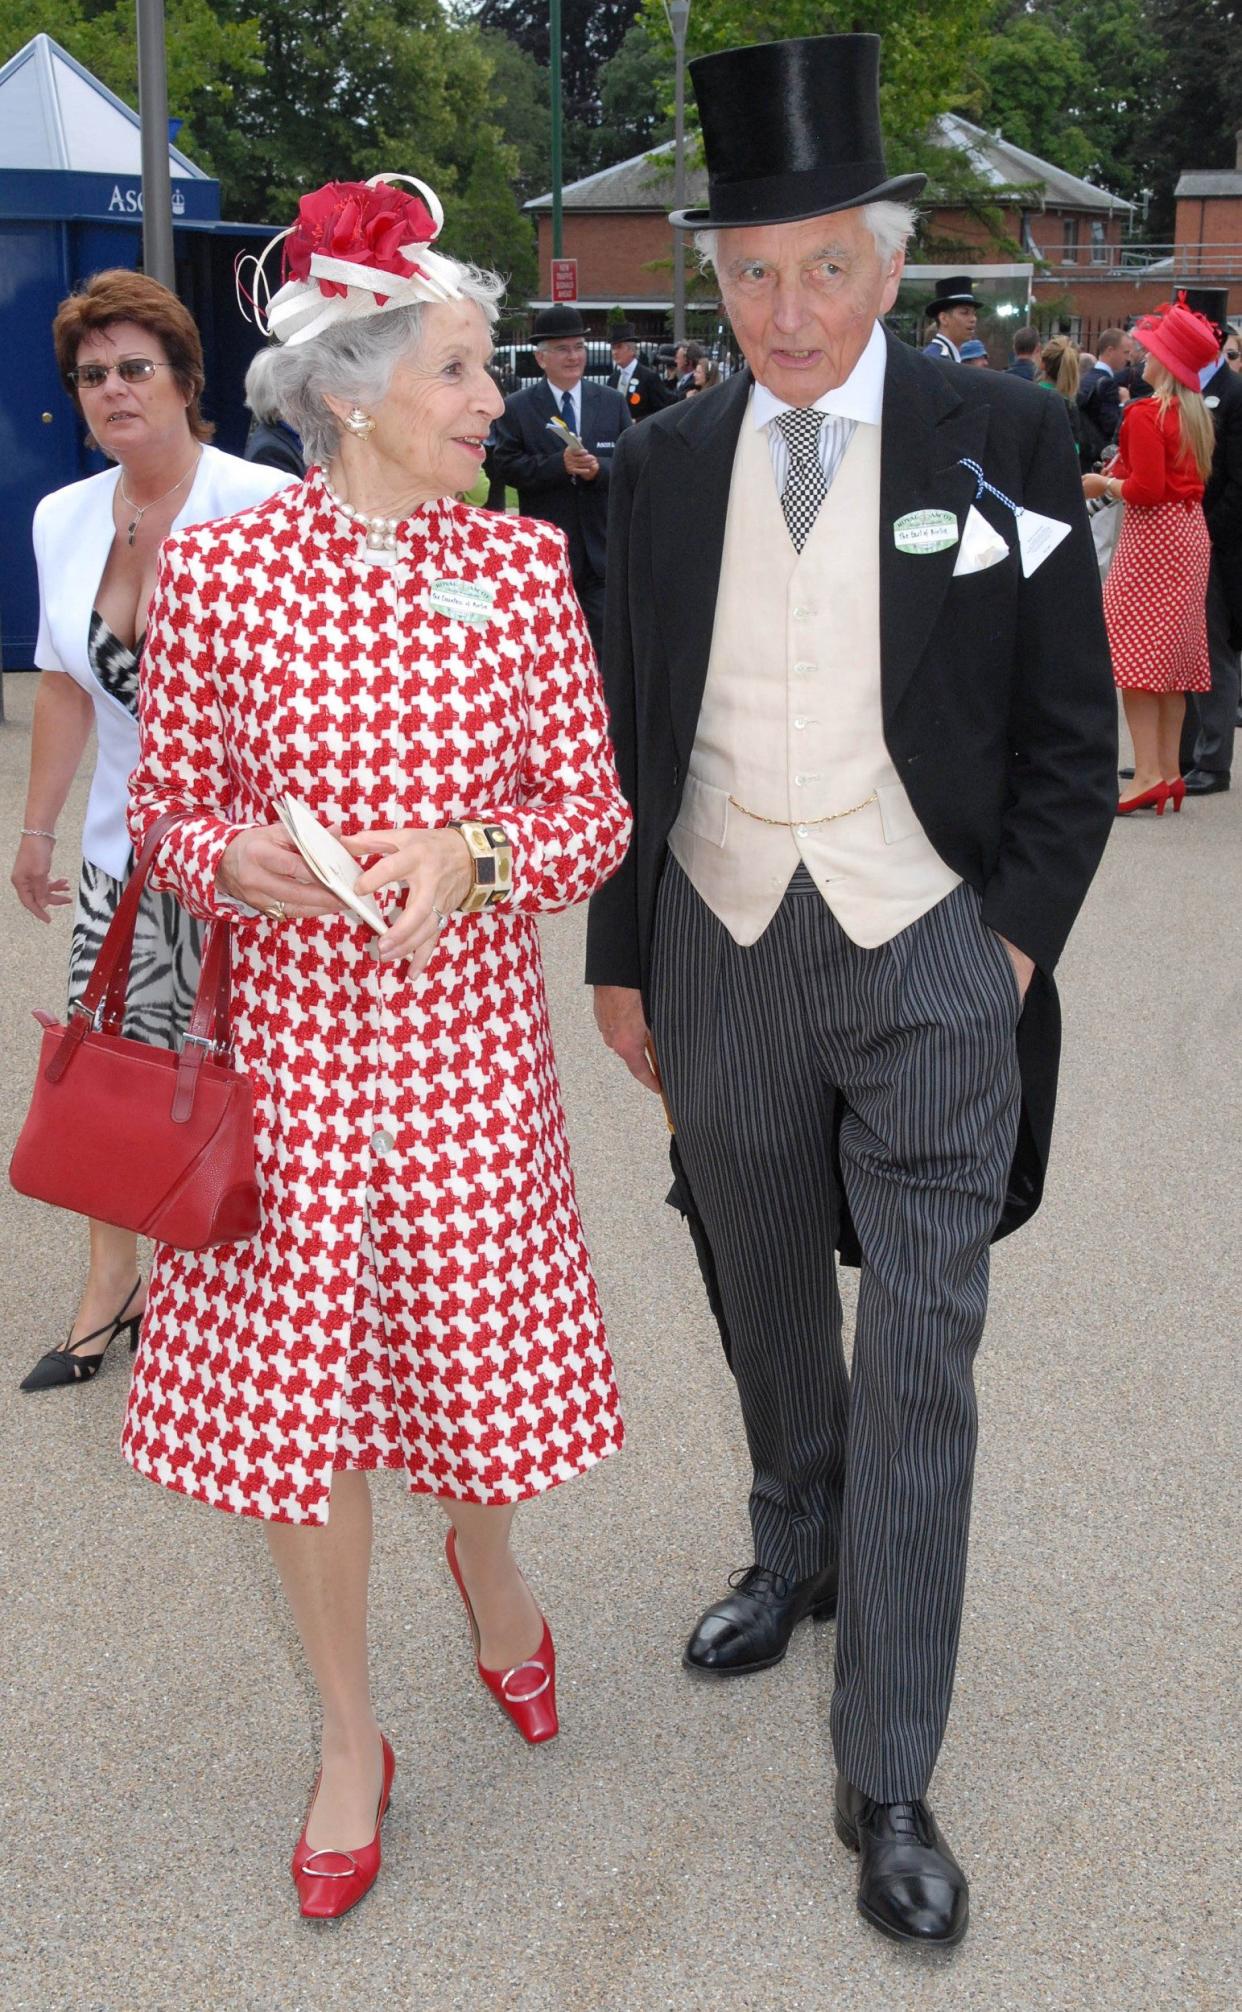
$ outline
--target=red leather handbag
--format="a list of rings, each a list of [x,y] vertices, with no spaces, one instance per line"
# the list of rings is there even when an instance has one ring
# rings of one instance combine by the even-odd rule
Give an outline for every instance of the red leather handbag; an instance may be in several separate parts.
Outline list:
[[[206,931],[197,997],[180,1053],[127,1038],[121,1033],[139,901],[158,846],[184,812],[167,813],[148,835],[68,1026],[38,1011],[44,1031],[33,1097],[12,1157],[9,1180],[21,1193],[190,1251],[251,1237],[259,1228],[251,1083],[229,1064],[230,924],[216,921]]]

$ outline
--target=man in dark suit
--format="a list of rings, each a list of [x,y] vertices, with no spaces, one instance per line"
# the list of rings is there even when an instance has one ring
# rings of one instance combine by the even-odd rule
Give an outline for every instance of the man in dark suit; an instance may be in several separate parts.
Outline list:
[[[626,403],[617,391],[585,378],[586,348],[583,323],[576,308],[564,304],[541,311],[531,327],[535,356],[545,380],[508,397],[502,415],[494,424],[488,447],[489,475],[517,488],[520,513],[554,523],[567,534],[572,579],[598,654],[602,650],[609,484],[614,448],[631,421]]]
[[[658,372],[639,360],[636,331],[631,323],[617,323],[610,330],[610,341],[613,363],[608,382],[625,400],[632,420],[636,422],[664,409],[675,400],[675,392],[666,386]]]
[[[1077,401],[1084,425],[1083,460],[1090,467],[1116,439],[1120,428],[1122,409],[1117,376],[1131,360],[1131,345],[1129,336],[1119,328],[1108,328],[1101,333],[1097,346],[1097,358],[1080,383]]]
[[[1242,378],[1231,369],[1224,353],[1230,345],[1227,289],[1185,288],[1185,302],[1212,322],[1222,349],[1217,367],[1201,388],[1214,422],[1215,444],[1212,467],[1202,502],[1212,550],[1206,609],[1211,678],[1210,692],[1189,694],[1182,748],[1187,793],[1199,796],[1230,789],[1233,747],[1238,719],[1242,633]]]
[[[977,324],[979,303],[972,293],[968,277],[964,275],[940,279],[935,283],[934,295],[927,314],[934,330],[922,353],[944,361],[959,362],[961,344],[974,336]]]
[[[724,51],[691,64],[708,166],[708,207],[672,218],[700,235],[747,366],[706,397],[658,415],[621,442],[613,473],[605,679],[621,779],[637,820],[628,861],[590,906],[587,973],[603,1038],[647,1089],[662,1088],[674,1130],[674,1163],[736,1379],[753,1470],[750,1510],[756,1561],[698,1620],[683,1659],[706,1679],[762,1670],[780,1662],[797,1622],[837,1611],[834,1823],[860,1855],[859,1910],[885,1933],[916,1944],[953,1945],[967,1928],[967,1884],[924,1799],[948,1715],[962,1601],[975,1431],[972,1365],[985,1318],[989,1240],[1028,1218],[1040,1199],[1056,1084],[1060,1021],[1052,974],[1115,815],[1116,701],[1078,465],[1061,401],[1011,378],[928,361],[885,334],[923,176],[885,177],[878,111],[878,38],[843,34]],[[863,1263],[851,1376],[846,1375],[832,1246],[852,1239]]]
[[[1007,373],[1033,382],[1037,376],[1035,360],[1039,347],[1039,331],[1032,325],[1025,325],[1015,331],[1012,341],[1012,359],[1007,368]]]

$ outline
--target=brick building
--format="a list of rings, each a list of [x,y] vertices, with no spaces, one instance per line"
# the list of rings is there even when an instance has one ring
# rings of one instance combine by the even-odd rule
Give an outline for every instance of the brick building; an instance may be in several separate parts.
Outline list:
[[[987,218],[967,206],[937,200],[934,187],[921,205],[927,262],[908,265],[895,320],[912,339],[920,330],[920,311],[938,277],[967,270],[989,310],[980,329],[999,359],[1019,317],[1049,328],[1067,318],[1076,337],[1088,346],[1101,328],[1149,310],[1170,296],[1176,279],[1236,287],[1230,310],[1242,311],[1242,145],[1236,170],[1184,173],[1178,184],[1176,241],[1158,246],[1136,240],[1134,205],[956,115],[943,115],[935,125],[936,142],[968,157],[978,179],[996,192]],[[644,340],[662,339],[671,327],[673,236],[666,219],[674,201],[671,142],[567,186],[563,192],[563,256],[576,261],[577,299],[592,334],[604,335],[608,320],[620,310],[636,323]],[[718,294],[711,275],[701,275],[688,242],[688,326],[691,334],[715,340],[722,332]],[[541,306],[551,300],[551,195],[527,203],[538,224]],[[690,165],[686,177],[688,206],[706,202],[706,172]],[[994,249],[997,233],[1010,240],[1016,255],[1007,260]]]

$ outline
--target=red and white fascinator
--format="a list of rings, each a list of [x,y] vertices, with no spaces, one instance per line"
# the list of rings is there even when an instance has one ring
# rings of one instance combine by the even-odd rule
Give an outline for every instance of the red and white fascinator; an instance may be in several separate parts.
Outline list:
[[[429,248],[443,226],[443,209],[433,189],[413,176],[383,173],[362,182],[332,182],[300,200],[295,224],[271,240],[260,256],[238,259],[235,270],[239,302],[268,337],[284,345],[313,339],[332,325],[419,302],[440,303],[462,298],[454,263]],[[276,245],[282,245],[281,286],[272,294],[265,266]],[[406,183],[419,193],[411,196],[392,184]]]

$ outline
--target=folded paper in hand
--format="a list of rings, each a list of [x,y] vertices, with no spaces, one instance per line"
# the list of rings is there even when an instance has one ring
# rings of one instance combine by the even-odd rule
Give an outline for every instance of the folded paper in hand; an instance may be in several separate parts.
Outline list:
[[[954,569],[954,577],[984,571],[1007,557],[1010,549],[1006,542],[973,504],[967,515]]]
[[[384,933],[388,925],[373,895],[356,893],[355,884],[361,873],[359,865],[335,835],[321,824],[302,801],[287,793],[273,800],[276,812],[287,833],[315,877],[355,915],[377,933]]]

